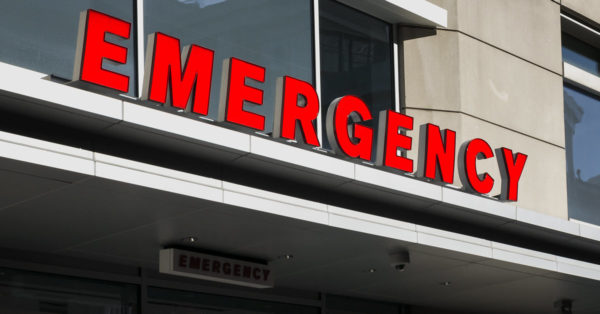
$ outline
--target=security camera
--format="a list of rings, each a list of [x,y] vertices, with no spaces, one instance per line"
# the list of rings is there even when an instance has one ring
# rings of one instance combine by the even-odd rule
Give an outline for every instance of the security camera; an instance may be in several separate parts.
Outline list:
[[[394,269],[400,272],[403,272],[406,268],[407,265],[405,264],[398,264],[394,266]]]
[[[567,299],[562,299],[555,302],[554,303],[554,307],[559,309],[560,313],[563,314],[571,314],[572,312],[572,308],[573,300]]]
[[[410,256],[408,251],[404,251],[395,253],[389,255],[390,259],[390,265],[396,270],[400,272],[403,272],[406,268],[410,262]]]

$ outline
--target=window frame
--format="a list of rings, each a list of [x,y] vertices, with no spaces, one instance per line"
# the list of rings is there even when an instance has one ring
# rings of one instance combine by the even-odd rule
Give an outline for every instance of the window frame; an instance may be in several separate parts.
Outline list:
[[[563,82],[562,86],[569,86],[591,94],[596,97],[600,97],[600,76],[597,76],[568,62],[563,59],[563,74],[562,72]],[[583,42],[592,46],[600,51],[600,31],[582,23],[562,11],[560,15],[561,21],[561,37],[565,33]],[[591,222],[583,221],[572,217],[571,212],[567,204],[568,219],[578,223],[598,227],[600,226]],[[569,165],[565,164],[565,173]],[[567,190],[569,189],[568,184],[568,177],[567,180]],[[567,153],[565,146],[565,156]],[[562,41],[561,48],[562,50]]]
[[[390,109],[400,112],[401,108],[400,104],[399,69],[399,60],[398,53],[399,49],[397,31],[396,25],[382,20],[379,18],[368,13],[349,6],[343,3],[337,3],[351,9],[379,20],[389,25],[391,31],[390,36],[390,40],[392,44],[389,48],[391,63],[391,75],[392,103]],[[315,87],[320,101],[322,101],[321,79],[320,42],[320,22],[319,0],[312,0],[313,18],[312,24],[313,26],[313,52],[314,56],[313,61]],[[324,111],[324,104],[321,102],[319,114],[317,118],[317,135],[321,144],[321,148],[323,148],[323,137],[326,134],[322,124]],[[371,112],[375,116],[379,113]]]
[[[563,60],[563,78],[565,82],[576,86],[594,94],[600,96],[600,76],[597,76],[575,66]],[[561,19],[562,29],[561,33],[566,33],[582,41],[595,47],[600,51],[600,32],[578,21],[563,13],[561,13]]]

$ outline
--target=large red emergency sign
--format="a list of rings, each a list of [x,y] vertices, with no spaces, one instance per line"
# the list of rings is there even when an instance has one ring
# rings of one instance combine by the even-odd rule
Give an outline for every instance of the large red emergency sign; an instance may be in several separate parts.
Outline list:
[[[214,51],[195,45],[181,47],[179,39],[162,33],[153,33],[149,37],[146,53],[146,65],[142,95],[142,99],[175,107],[200,115],[208,115],[214,60]],[[412,150],[412,138],[403,133],[414,128],[412,117],[390,110],[379,112],[379,138],[375,141],[373,128],[359,123],[373,119],[373,114],[360,98],[347,94],[334,100],[326,113],[326,134],[334,152],[345,157],[375,162],[377,166],[392,168],[407,173],[415,172],[414,162],[398,152]],[[121,64],[127,63],[127,48],[104,40],[107,33],[126,39],[130,37],[131,23],[110,16],[93,10],[86,10],[81,16],[77,53],[73,80],[97,85],[122,92],[128,92],[129,76],[102,69],[102,61],[106,59]],[[319,114],[320,106],[318,94],[310,83],[288,76],[277,79],[277,86],[273,137],[293,140],[315,147],[320,146],[315,123]],[[263,106],[263,90],[247,85],[247,80],[264,83],[266,71],[265,67],[232,57],[223,61],[218,120],[260,131],[265,131],[265,116],[245,110],[243,105],[247,102]],[[516,201],[518,197],[518,184],[528,156],[503,147],[494,151],[485,140],[477,138],[462,145],[458,169],[463,186],[474,193],[487,194],[492,190],[496,180],[488,173],[478,173],[477,160],[496,157],[500,168],[502,189],[501,200]],[[423,127],[424,137],[421,167],[417,172],[419,176],[449,184],[453,184],[456,159],[456,133],[451,130],[441,130],[437,125],[427,124]],[[301,138],[296,138],[296,134],[301,134]]]

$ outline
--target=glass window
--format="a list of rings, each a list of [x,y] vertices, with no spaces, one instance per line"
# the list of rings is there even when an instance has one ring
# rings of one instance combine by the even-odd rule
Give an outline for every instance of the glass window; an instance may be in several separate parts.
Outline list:
[[[67,80],[71,80],[73,71],[80,12],[89,9],[93,9],[133,23],[133,5],[131,0],[26,0],[3,1],[0,16],[0,61],[55,76]],[[134,72],[135,59],[133,45],[135,41],[133,37],[134,30],[132,26],[132,39],[125,41],[108,37],[108,41],[117,40],[117,43],[128,48],[128,62],[124,65],[119,65],[104,61],[103,68],[130,76],[130,94],[134,96],[136,83]]]
[[[207,294],[187,291],[183,291],[152,287],[148,287],[148,301],[149,299],[148,313],[157,314],[169,313],[173,314],[182,313],[180,314],[228,313],[277,314],[275,313],[288,314],[316,314],[321,313],[320,308],[298,305],[234,297]]]
[[[600,145],[598,145],[598,137],[600,133],[600,98],[570,85],[565,85],[564,90],[565,122],[565,141],[566,147],[568,199],[569,215],[572,218],[600,225],[600,210],[598,206],[600,202],[600,164],[597,157],[600,156]]]
[[[369,314],[373,313],[386,314],[394,314],[401,313],[401,306],[397,304],[388,303],[340,296],[327,295],[326,302],[326,313],[331,314]]]
[[[575,219],[595,224],[600,225],[600,212],[596,206],[600,201],[600,165],[597,161],[597,157],[600,153],[600,147],[597,143],[597,138],[600,132],[600,91],[593,91],[589,89],[579,87],[587,85],[586,82],[572,82],[564,84],[564,113],[566,162],[567,174],[567,188],[569,217]],[[582,31],[581,29],[573,29],[566,27],[569,34],[562,32],[562,43],[563,61],[595,75],[600,77],[600,50],[588,42],[596,38],[591,36],[585,41],[575,35]]]
[[[370,108],[374,119],[364,124],[376,129],[378,112],[384,110],[394,108],[393,89],[392,30],[389,24],[332,0],[320,0],[320,36],[322,125],[325,125],[326,113],[329,105],[334,99],[346,95],[354,95],[363,100]],[[323,136],[324,145],[327,146],[327,139]]]
[[[98,313],[131,314],[138,313],[137,296],[137,287],[132,285],[113,283],[62,276],[43,274],[34,272],[22,271],[0,268],[0,313],[29,313],[94,314]]]
[[[562,36],[562,47],[563,61],[580,68],[595,75],[600,76],[600,62],[599,64],[600,57],[598,49],[570,35],[563,33]]]
[[[245,109],[266,116],[265,132],[272,132],[276,82],[278,77],[287,75],[313,83],[311,1],[303,0],[144,0],[144,30],[146,37],[153,32],[160,32],[181,39],[181,46],[195,44],[215,51],[213,76],[210,99],[209,118],[216,118],[218,111],[222,63],[225,58],[235,57],[266,68],[265,84],[247,83],[264,91],[263,106],[246,105]]]

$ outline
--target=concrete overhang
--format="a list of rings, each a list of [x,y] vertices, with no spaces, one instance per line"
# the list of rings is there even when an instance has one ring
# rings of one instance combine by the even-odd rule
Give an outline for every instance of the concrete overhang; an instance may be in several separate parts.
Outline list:
[[[30,122],[44,120],[59,126],[69,127],[68,133],[78,133],[85,143],[103,136],[110,138],[105,145],[116,146],[114,140],[122,139],[135,144],[141,143],[151,148],[145,155],[158,155],[156,159],[150,161],[123,155],[121,151],[103,147],[98,143],[85,147],[65,142],[61,134],[51,135],[36,133],[49,141],[44,141],[26,136],[17,130],[5,135],[5,148],[1,152],[0,157],[92,176],[101,176],[101,169],[111,170],[109,179],[176,193],[183,191],[187,195],[213,196],[218,200],[223,191],[224,181],[246,186],[255,193],[274,193],[302,199],[311,204],[286,212],[292,218],[304,217],[312,222],[326,221],[334,208],[343,208],[376,216],[387,221],[384,225],[405,222],[449,231],[552,254],[596,263],[600,247],[600,229],[527,210],[510,203],[502,203],[490,198],[469,194],[449,186],[443,186],[415,178],[336,158],[327,153],[313,151],[261,136],[235,131],[214,123],[198,121],[184,113],[170,112],[164,107],[131,102],[85,91],[45,79],[43,74],[0,63],[0,108],[3,112],[3,127],[6,132],[11,120],[20,115],[23,127],[38,127]],[[179,190],[169,178],[160,185],[147,185],[153,183],[144,176],[127,176],[127,170],[138,166],[136,162],[145,162],[144,173],[155,171],[156,161],[164,161],[166,153],[187,156],[193,167],[185,169],[178,168],[178,161],[160,165],[169,169],[165,176],[183,178],[184,186]],[[131,159],[123,168],[102,168],[117,161],[110,156]],[[207,190],[198,189],[196,185],[188,186],[187,181],[213,186]],[[309,211],[305,217],[300,209],[314,206],[328,210]],[[334,199],[332,195],[350,199],[344,202]],[[489,246],[483,251],[492,251],[493,247]],[[247,175],[236,175],[245,170]],[[37,147],[43,150],[30,150]]]
[[[101,136],[151,147],[150,154],[158,150],[191,157],[195,172],[215,178],[215,165],[225,165],[224,172],[231,168],[254,172],[253,179],[236,178],[249,186],[259,186],[260,178],[269,176],[280,182],[287,181],[292,188],[281,189],[282,183],[264,187],[273,191],[351,208],[394,219],[413,221],[450,230],[460,230],[466,234],[488,236],[492,233],[500,235],[519,235],[526,245],[539,240],[542,247],[551,248],[561,246],[569,249],[576,247],[594,251],[595,255],[584,254],[594,257],[600,250],[600,233],[595,228],[528,210],[511,203],[504,203],[488,197],[473,195],[449,186],[444,186],[399,173],[388,172],[375,167],[337,158],[326,152],[313,151],[285,142],[228,129],[225,125],[202,121],[195,117],[169,110],[165,107],[131,102],[86,91],[47,80],[43,74],[0,63],[0,71],[4,74],[0,79],[0,109],[5,111],[4,131],[11,123],[13,114],[24,117],[22,125],[27,126],[34,119],[39,119],[75,130],[88,142]],[[113,150],[114,143],[109,140],[102,149],[94,142],[96,152],[123,156],[122,152]],[[323,191],[333,192],[353,200],[360,200],[362,204],[352,202],[332,202],[328,195],[323,196]],[[60,135],[51,137],[38,133],[53,142],[65,143]],[[314,192],[304,192],[295,188],[300,184]],[[177,169],[176,162],[165,166]],[[462,228],[467,225],[476,228],[471,230]]]
[[[444,9],[425,0],[337,0],[340,2],[359,10],[381,19],[392,24],[406,24],[433,27],[447,27],[447,10]]]
[[[295,289],[401,303],[468,313],[551,313],[556,300],[564,298],[575,299],[574,310],[578,313],[597,313],[600,308],[600,266],[484,239],[373,215],[220,180],[12,134],[0,131],[0,267],[61,273],[52,261],[68,260],[72,272],[87,270],[85,274],[104,280],[115,277],[108,273],[86,269],[87,265],[102,263],[141,269],[151,277],[147,283],[179,280],[183,286],[192,288],[212,283],[157,274],[159,250],[165,247],[184,247],[190,250],[203,250],[268,262],[274,271],[275,289]],[[390,265],[390,253],[409,251],[410,261],[404,272],[400,272]],[[197,237],[193,244],[180,241],[189,236]],[[293,254],[293,259],[281,258],[286,254]]]
[[[89,140],[106,135],[155,145],[151,153],[163,159],[171,151],[192,155],[193,172],[162,166],[105,152],[98,146],[81,147],[71,143],[54,143],[63,139],[55,134],[44,140],[18,133],[0,132],[0,248],[0,267],[25,268],[13,250],[20,250],[156,269],[159,249],[172,245],[185,236],[198,235],[198,248],[271,261],[279,275],[276,286],[437,307],[460,311],[519,313],[544,313],[553,311],[553,302],[564,297],[577,298],[578,313],[597,313],[600,308],[600,265],[570,254],[527,247],[532,241],[543,240],[551,246],[563,245],[597,257],[600,250],[598,229],[547,216],[436,184],[358,164],[256,135],[251,135],[147,106],[88,92],[44,79],[42,74],[0,63],[0,109],[3,128],[18,116],[26,115],[23,128],[41,119],[63,126]],[[241,183],[240,178],[196,173],[208,159],[218,160],[225,166],[217,171],[248,169],[255,171]],[[290,179],[297,190],[313,187],[304,196],[277,191],[277,187],[256,186],[256,181],[267,176],[277,178],[274,186]],[[399,273],[389,266],[389,254],[399,250],[410,250],[412,263],[405,272]],[[318,193],[356,195],[364,203],[340,205],[330,198],[314,199]],[[460,227],[467,224],[504,235],[504,240],[471,234]],[[387,206],[393,215],[411,211],[427,218],[417,221],[383,215],[378,206]],[[290,264],[280,260],[278,256],[290,252],[296,256]],[[435,226],[435,221],[452,221],[445,229]],[[452,282],[450,288],[439,283]]]

